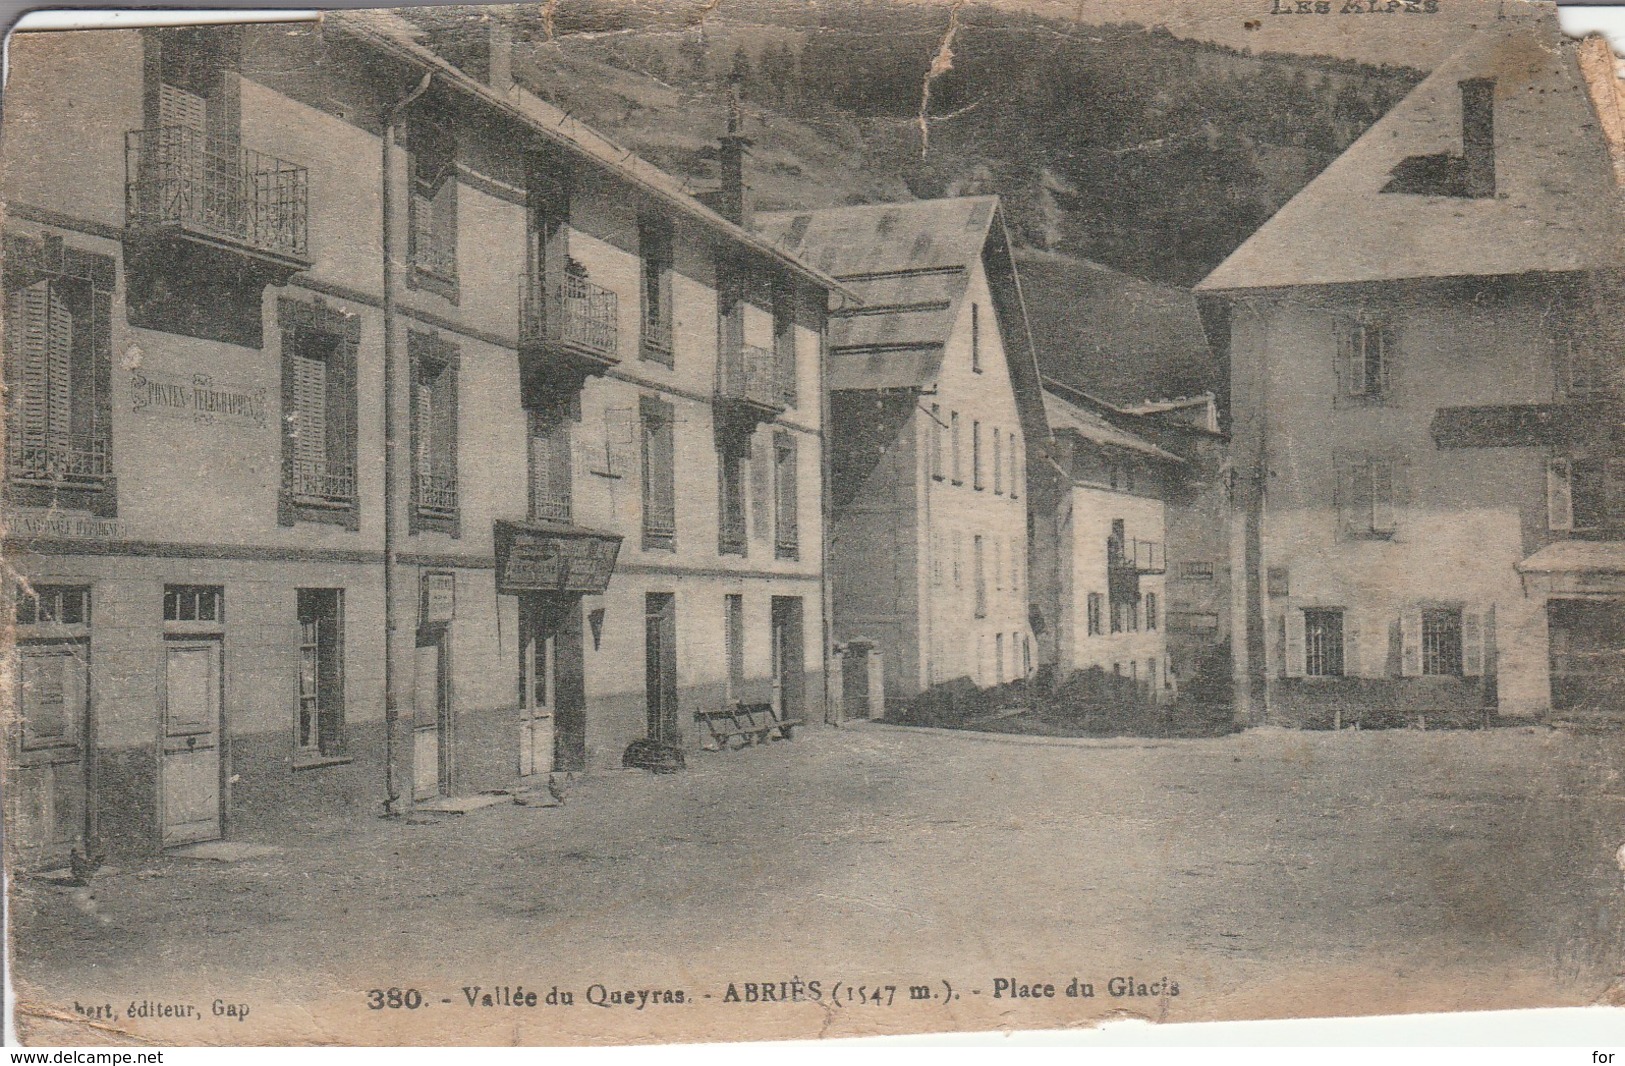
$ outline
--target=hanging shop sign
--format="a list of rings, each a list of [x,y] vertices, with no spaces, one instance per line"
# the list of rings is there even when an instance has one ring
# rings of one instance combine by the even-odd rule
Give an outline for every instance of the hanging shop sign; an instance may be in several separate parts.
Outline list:
[[[544,592],[599,593],[605,590],[615,567],[621,540],[620,536],[570,528],[498,520],[495,529],[498,591],[503,593]]]

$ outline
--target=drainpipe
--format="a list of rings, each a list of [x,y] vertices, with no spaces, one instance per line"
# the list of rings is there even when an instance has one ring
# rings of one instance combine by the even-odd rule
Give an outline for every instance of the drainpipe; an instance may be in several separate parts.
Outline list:
[[[407,108],[429,89],[433,73],[425,73],[415,88],[385,114],[381,140],[381,189],[382,225],[384,406],[384,509],[385,719],[384,751],[385,771],[384,816],[401,816],[404,801],[395,777],[397,757],[396,744],[401,688],[397,675],[401,663],[397,593],[402,587],[398,554],[401,532],[402,505],[407,496],[402,484],[401,427],[397,409],[403,406],[405,387],[396,318],[396,265],[397,261],[394,146],[396,129]],[[404,806],[411,807],[411,785],[408,781]]]
[[[828,306],[830,294],[824,293],[825,312],[820,327],[819,350],[820,457],[821,499],[820,588],[822,623],[822,646],[825,707],[824,717],[826,724],[841,725],[844,718],[844,691],[831,693],[831,661],[833,656],[834,604],[831,570],[834,529],[834,511],[832,498],[833,474],[831,447],[832,422],[832,401],[829,386],[829,341]]]

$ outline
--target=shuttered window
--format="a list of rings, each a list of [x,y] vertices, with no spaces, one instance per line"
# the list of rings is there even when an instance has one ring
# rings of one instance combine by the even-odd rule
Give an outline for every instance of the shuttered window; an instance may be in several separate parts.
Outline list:
[[[458,470],[458,361],[457,348],[436,335],[410,334],[411,366],[413,502],[414,528],[456,532],[459,497]]]
[[[9,289],[7,303],[8,475],[13,481],[95,486],[111,475],[108,434],[108,399],[99,380],[97,361],[105,358],[105,338],[97,339],[96,317],[106,309],[105,295],[71,279],[46,278]]]
[[[797,559],[799,552],[797,450],[795,437],[786,432],[778,432],[774,440],[775,513],[775,554],[782,559]]]
[[[673,264],[673,245],[670,225],[663,220],[649,219],[640,224],[639,239],[642,263],[642,357],[669,366],[674,364],[672,284]]]
[[[1549,460],[1547,471],[1548,524],[1553,531],[1585,532],[1625,527],[1625,457],[1585,456],[1565,456]]]
[[[358,529],[355,471],[357,414],[354,383],[360,331],[359,318],[315,302],[307,303],[285,298],[277,304],[282,340],[283,412],[283,480],[278,522],[289,525],[299,520],[334,522]]]
[[[641,402],[643,547],[669,550],[675,548],[675,501],[674,430],[671,404],[645,396]]]
[[[1336,457],[1337,477],[1337,507],[1342,535],[1351,538],[1392,536],[1397,530],[1399,499],[1399,464],[1386,457],[1344,454]]]
[[[772,293],[773,335],[773,348],[779,397],[786,407],[793,407],[797,402],[797,376],[798,370],[795,337],[795,288],[789,280],[780,278],[774,285]]]
[[[992,431],[993,492],[998,495],[1003,493],[1004,468],[1001,441],[1001,431],[995,427]]]
[[[207,120],[207,101],[205,96],[167,82],[161,82],[159,88],[159,125],[164,128],[183,128],[199,134],[205,133]]]
[[[1378,402],[1391,395],[1393,344],[1391,330],[1382,323],[1341,320],[1337,324],[1339,392],[1344,396]]]
[[[529,438],[530,510],[533,518],[569,523],[573,520],[572,418],[562,410],[530,410],[528,414]]]
[[[455,137],[447,127],[428,122],[420,122],[412,127],[410,138],[413,160],[410,218],[410,249],[414,279],[419,284],[448,296],[454,294],[458,275],[457,256],[457,151]]]

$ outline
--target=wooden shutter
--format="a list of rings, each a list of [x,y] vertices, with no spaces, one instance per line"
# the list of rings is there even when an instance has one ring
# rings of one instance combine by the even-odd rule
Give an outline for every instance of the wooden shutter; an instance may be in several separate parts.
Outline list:
[[[74,393],[72,377],[73,321],[71,313],[57,288],[52,284],[48,289],[47,322],[47,383],[48,394],[47,435],[54,446],[70,449],[81,445],[73,439],[73,422],[72,413]]]
[[[296,350],[290,360],[294,420],[291,430],[296,461],[313,464],[325,464],[327,457],[328,412],[327,361]]]
[[[1344,455],[1334,459],[1337,485],[1337,507],[1340,525],[1345,537],[1357,537],[1369,532],[1370,510],[1370,482],[1367,474],[1368,466],[1362,458]]]
[[[1407,609],[1402,613],[1400,621],[1401,635],[1401,676],[1413,677],[1422,675],[1421,651],[1422,635],[1422,615],[1420,609]]]
[[[1352,396],[1364,395],[1364,376],[1363,353],[1359,342],[1360,330],[1357,324],[1341,319],[1334,319],[1334,325],[1337,348],[1337,364],[1343,393]]]
[[[207,102],[204,96],[165,82],[160,84],[159,101],[159,125],[166,128],[179,127],[201,134],[205,132],[207,121]]]
[[[1386,459],[1371,459],[1366,467],[1369,472],[1369,493],[1371,502],[1370,521],[1370,530],[1379,533],[1393,533],[1396,529],[1396,495],[1394,462]]]
[[[1395,354],[1393,332],[1389,325],[1367,326],[1367,344],[1375,343],[1378,347],[1377,379],[1370,383],[1371,391],[1383,396],[1388,396],[1392,391],[1394,381],[1393,364]]]
[[[781,281],[773,287],[772,302],[774,329],[774,350],[778,385],[781,398],[786,405],[793,406],[797,401],[797,363],[795,343],[795,288],[787,281]]]
[[[1360,644],[1360,630],[1358,617],[1353,610],[1344,610],[1342,617],[1343,639],[1343,675],[1347,677],[1361,677]]]
[[[771,435],[763,431],[752,434],[750,442],[751,522],[752,536],[760,541],[773,535],[770,527],[773,505],[773,460]]]
[[[1572,465],[1568,458],[1554,458],[1548,461],[1547,476],[1548,528],[1555,531],[1570,531],[1574,529],[1572,490]]]
[[[993,478],[993,491],[997,494],[1002,493],[1004,473],[1001,437],[1001,432],[996,426],[992,431],[992,456]]]
[[[787,546],[798,542],[798,489],[797,466],[798,455],[795,438],[786,433],[777,434],[776,447],[776,484],[777,506],[775,535],[781,545]]]
[[[1484,673],[1485,646],[1485,629],[1483,614],[1474,608],[1463,608],[1462,615],[1461,641],[1462,645],[1462,676],[1477,677]]]
[[[1283,647],[1283,676],[1296,678],[1304,676],[1306,669],[1306,643],[1305,620],[1303,610],[1296,608],[1288,608],[1283,619],[1284,636]]]
[[[434,379],[434,456],[435,472],[443,477],[455,478],[457,471],[457,433],[458,425],[456,368],[450,365],[444,365]]]
[[[1010,477],[1009,490],[1010,499],[1019,499],[1019,490],[1022,480],[1023,470],[1019,459],[1018,442],[1013,432],[1010,437],[1009,446]]]

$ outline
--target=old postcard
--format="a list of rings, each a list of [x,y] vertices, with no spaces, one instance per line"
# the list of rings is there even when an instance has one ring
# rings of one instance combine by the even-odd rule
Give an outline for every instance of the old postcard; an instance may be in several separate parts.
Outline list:
[[[1606,39],[1566,37],[1551,5],[1467,0],[1084,0],[1056,3],[567,0],[541,5],[330,12],[317,20],[20,32],[11,39],[3,125],[5,830],[17,1030],[32,1044],[604,1044],[1079,1027],[1120,1015],[1175,1022],[1625,1004],[1625,81]]]

